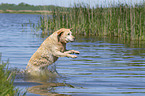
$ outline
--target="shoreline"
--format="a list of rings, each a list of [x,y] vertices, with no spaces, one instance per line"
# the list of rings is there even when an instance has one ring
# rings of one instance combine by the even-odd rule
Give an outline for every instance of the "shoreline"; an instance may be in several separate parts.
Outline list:
[[[52,14],[52,11],[42,10],[0,10],[0,13],[13,13],[26,14]]]

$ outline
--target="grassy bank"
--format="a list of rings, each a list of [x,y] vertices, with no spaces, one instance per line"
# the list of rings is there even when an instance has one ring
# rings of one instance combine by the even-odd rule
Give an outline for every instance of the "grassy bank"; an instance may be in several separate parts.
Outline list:
[[[35,14],[48,13],[48,14],[53,10],[56,8],[60,9],[64,7],[55,6],[51,5],[46,6],[48,5],[44,6],[46,5],[38,5],[36,6],[27,4],[22,2],[22,3],[17,4],[19,5],[14,4],[2,3],[0,5],[0,13],[22,13],[31,14]],[[44,9],[45,7],[45,11]]]
[[[12,13],[27,14],[51,14],[51,11],[55,9],[56,8],[64,8],[62,7],[50,5],[46,6],[37,5],[39,6],[30,5],[22,2],[22,3],[17,4],[19,5],[14,4],[2,3],[0,5],[0,13]],[[45,11],[44,9],[45,7]]]
[[[56,8],[52,11],[53,13],[52,17],[49,17],[45,15],[40,18],[40,22],[34,27],[36,28],[40,27],[41,28],[43,32],[41,33],[46,34],[48,34],[48,29],[50,33],[63,27],[66,28],[73,28],[75,33],[73,33],[77,35],[94,36],[114,36],[121,37],[122,39],[141,40],[145,40],[145,32],[144,34],[145,28],[145,20],[144,16],[145,12],[145,5],[135,5],[137,6],[121,5],[122,4],[119,5],[114,7],[104,8],[99,7],[93,8],[88,7],[90,6],[82,5],[77,5],[72,8],[68,8],[68,10],[62,8],[60,12],[60,8]]]
[[[10,13],[23,14],[50,14],[51,16],[52,12],[51,11],[45,10],[0,10],[0,13]]]
[[[13,72],[9,71],[7,66],[9,62],[10,61],[5,62],[7,63],[1,62],[1,53],[0,55],[0,96],[19,96],[20,95],[20,91],[17,89],[15,89],[14,85],[13,87],[14,77],[15,77]],[[26,93],[24,93],[23,96],[25,96]]]

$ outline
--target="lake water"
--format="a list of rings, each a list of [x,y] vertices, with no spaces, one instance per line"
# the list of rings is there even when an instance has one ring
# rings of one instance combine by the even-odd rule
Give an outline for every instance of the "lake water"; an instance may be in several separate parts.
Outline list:
[[[27,96],[36,96],[47,95],[49,96],[55,94],[62,94],[74,96],[145,96],[145,41],[123,41],[116,38],[98,37],[77,37],[77,41],[67,44],[67,49],[74,49],[80,51],[78,58],[73,59],[64,57],[59,59],[55,64],[57,70],[61,77],[52,78],[51,80],[47,81],[47,83],[66,83],[72,85],[70,86],[46,87],[37,88],[32,92],[27,91]],[[38,34],[42,31],[37,32],[33,32],[33,28],[29,24],[29,20],[33,23],[37,23],[40,15],[20,14],[0,14],[0,51],[2,54],[2,60],[5,61],[9,58],[9,68],[25,69],[30,58],[40,45],[46,38],[40,38],[42,37]],[[20,78],[15,80],[14,85],[18,88],[25,92],[26,90],[35,86],[39,86],[40,84],[32,82],[27,82],[24,78]],[[22,24],[26,25],[22,27]]]

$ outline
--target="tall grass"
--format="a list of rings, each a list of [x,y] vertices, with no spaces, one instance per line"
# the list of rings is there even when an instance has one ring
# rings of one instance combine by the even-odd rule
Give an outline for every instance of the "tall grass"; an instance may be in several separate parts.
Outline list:
[[[125,5],[120,4],[120,5],[113,7],[103,8],[101,7],[91,8],[87,5],[79,4],[81,5],[76,5],[72,8],[68,8],[67,10],[62,8],[61,10],[57,8],[53,10],[53,15],[46,20],[46,16],[42,16],[40,19],[40,24],[37,24],[43,29],[43,34],[47,34],[49,30],[49,33],[51,33],[56,30],[63,27],[66,28],[73,28],[75,33],[73,33],[77,35],[94,36],[115,36],[120,37],[124,39],[139,40],[145,40],[145,32],[144,34],[145,28],[145,20],[144,16],[145,12],[145,4],[141,5],[137,5],[133,6]],[[44,30],[46,27],[48,30]]]
[[[1,61],[1,52],[0,55],[0,96],[20,96],[20,92],[17,88],[16,90],[14,86],[13,87],[14,77],[15,77],[13,72],[9,71],[7,66],[9,62],[9,59],[6,63],[2,62]],[[26,91],[23,95],[24,96],[26,95]]]
[[[4,70],[6,66],[7,63],[8,65],[8,60],[6,63],[2,62],[2,64],[1,64],[0,65],[0,96],[14,96],[16,92],[15,92],[13,84],[12,73],[10,73],[10,70],[9,72],[7,67],[6,70]],[[0,55],[0,63],[1,63],[1,57]]]

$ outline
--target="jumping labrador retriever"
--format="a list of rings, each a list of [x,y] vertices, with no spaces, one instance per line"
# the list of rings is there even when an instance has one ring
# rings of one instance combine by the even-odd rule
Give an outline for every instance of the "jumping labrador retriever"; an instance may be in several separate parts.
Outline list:
[[[74,53],[79,54],[79,51],[71,50],[66,50],[66,43],[71,42],[75,40],[75,38],[76,37],[72,36],[72,32],[70,30],[72,29],[68,29],[62,28],[61,29],[55,32],[48,37],[41,45],[38,49],[32,56],[30,59],[26,68],[26,72],[30,74],[35,76],[40,75],[42,75],[46,73],[47,71],[48,73],[48,69],[47,69],[49,65],[55,62],[58,58],[59,57],[68,57],[75,58],[78,56],[74,55],[73,55],[69,53]]]

